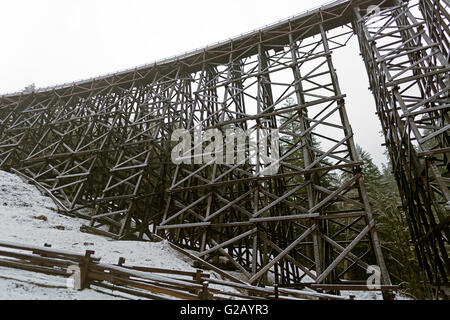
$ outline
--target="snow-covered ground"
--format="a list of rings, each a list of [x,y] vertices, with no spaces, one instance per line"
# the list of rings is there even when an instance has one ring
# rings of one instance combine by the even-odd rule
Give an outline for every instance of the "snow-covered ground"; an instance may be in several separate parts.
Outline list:
[[[103,237],[80,232],[80,226],[87,222],[84,220],[65,216],[57,213],[57,208],[50,198],[44,196],[32,185],[25,183],[17,176],[0,170],[0,241],[6,241],[38,246],[46,244],[51,244],[53,248],[67,250],[83,254],[87,250],[94,250],[97,257],[101,257],[101,262],[108,263],[117,263],[120,257],[125,257],[127,265],[136,265],[186,271],[196,271],[191,265],[189,259],[174,250],[165,242],[114,241]],[[108,299],[123,299],[136,298],[125,294],[105,289],[95,288],[78,291],[66,287],[66,278],[52,276],[9,268],[0,267],[0,299],[76,299],[85,300]],[[373,292],[346,292],[346,295],[351,294],[357,299],[364,299],[368,300],[381,299],[381,294]],[[215,273],[211,273],[211,277],[220,278]],[[238,273],[232,272],[233,275],[242,278]],[[401,299],[401,295],[396,298]]]
[[[67,250],[83,254],[87,250],[94,250],[97,257],[101,257],[101,262],[108,263],[117,263],[120,257],[125,257],[127,265],[136,265],[187,271],[195,271],[186,258],[174,250],[165,242],[114,241],[103,237],[84,233],[79,231],[81,225],[87,222],[84,220],[65,216],[57,213],[56,207],[50,198],[44,196],[32,185],[25,183],[17,176],[0,170],[0,240],[39,246],[46,244],[51,244],[53,248]],[[110,299],[122,294],[102,289],[105,293],[98,292],[94,290],[75,291],[66,287],[66,279],[62,278],[19,270],[0,267],[0,299]]]

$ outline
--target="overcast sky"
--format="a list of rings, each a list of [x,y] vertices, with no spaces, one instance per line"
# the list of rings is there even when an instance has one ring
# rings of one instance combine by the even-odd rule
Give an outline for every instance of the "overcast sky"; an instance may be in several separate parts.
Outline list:
[[[321,0],[242,0],[238,1],[190,0],[145,1],[141,0],[84,0],[72,1],[50,0],[16,0],[0,2],[0,38],[2,42],[0,53],[0,94],[20,90],[34,82],[38,88],[101,75],[147,63],[220,41],[283,19],[328,2]],[[363,63],[355,36],[347,47],[334,52],[333,56],[342,90],[347,95],[346,103],[356,142],[371,154],[376,164],[385,163],[384,148],[380,145],[385,141],[380,135],[381,127],[375,113],[374,99],[368,89],[369,85]]]

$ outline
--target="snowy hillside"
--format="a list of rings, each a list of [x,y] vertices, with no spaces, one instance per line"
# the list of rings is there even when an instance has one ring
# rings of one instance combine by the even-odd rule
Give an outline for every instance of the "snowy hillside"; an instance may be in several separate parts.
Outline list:
[[[126,257],[126,264],[149,266],[174,270],[195,271],[184,259],[186,259],[163,242],[158,243],[130,241],[114,241],[98,236],[80,232],[78,228],[87,221],[61,215],[56,212],[56,207],[50,198],[41,195],[39,191],[32,185],[25,183],[18,177],[0,170],[0,240],[40,246],[51,244],[53,248],[68,250],[79,253],[83,253],[87,250],[94,250],[96,256],[101,257],[101,261],[107,263],[117,263],[120,257]],[[117,298],[118,292],[113,293],[105,289],[101,292],[90,290],[77,291],[66,288],[66,279],[47,275],[0,267],[0,299],[106,299]]]

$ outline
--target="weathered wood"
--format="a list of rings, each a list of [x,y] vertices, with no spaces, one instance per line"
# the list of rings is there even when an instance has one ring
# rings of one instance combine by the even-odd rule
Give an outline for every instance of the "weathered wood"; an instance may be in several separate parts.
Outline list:
[[[240,283],[215,279],[200,270],[191,272],[139,266],[123,266],[124,258],[119,258],[119,265],[102,264],[96,261],[88,261],[92,251],[86,251],[84,261],[80,261],[81,278],[82,282],[81,290],[89,286],[106,288],[126,293],[134,296],[160,300],[170,299],[169,297],[192,300],[203,299],[229,299],[233,297],[248,299],[270,299],[271,290]],[[24,254],[13,250],[37,249],[34,247],[29,248],[22,244],[20,249],[13,249],[9,251],[0,250],[0,256],[14,257],[14,260],[0,258],[0,266],[66,277],[72,275],[67,269],[75,262],[68,260],[61,260],[61,258],[44,258],[36,254]],[[172,278],[155,274],[177,275],[181,277],[193,277],[193,281],[183,278]],[[212,283],[231,288],[229,290],[217,289],[208,285]],[[63,258],[68,259],[73,257],[74,253],[64,252]],[[278,298],[283,300],[292,299],[280,292]],[[235,289],[249,291],[253,294],[247,294],[235,291]],[[290,296],[300,295],[301,291],[297,291]],[[47,266],[41,266],[43,262]],[[330,294],[330,298],[335,297]]]
[[[243,274],[258,275],[262,285],[272,270],[280,285],[295,282],[306,275],[336,285],[348,274],[364,276],[350,271],[375,260],[381,269],[384,286],[390,283],[376,228],[370,228],[367,239],[356,236],[372,222],[372,214],[346,106],[332,57],[334,49],[345,46],[351,34],[356,32],[369,75],[370,86],[376,98],[378,112],[403,201],[408,210],[413,243],[431,283],[448,283],[448,256],[444,241],[450,237],[447,221],[450,196],[445,170],[448,163],[448,50],[448,14],[445,7],[430,0],[420,0],[417,10],[410,10],[416,2],[383,1],[382,11],[376,19],[365,11],[369,5],[382,3],[376,0],[346,0],[332,3],[233,39],[170,59],[107,76],[48,89],[0,97],[0,167],[20,175],[50,196],[63,213],[91,220],[82,231],[118,239],[139,239],[160,237],[168,240],[173,248],[226,277],[231,276],[215,265],[225,256]],[[231,149],[242,154],[225,155],[232,163],[196,158],[181,164],[171,162],[172,136],[176,129],[183,129],[194,138],[189,144],[189,153],[199,148],[203,157]],[[203,150],[196,131],[199,127],[223,134],[229,129],[241,130],[231,143],[223,136],[222,146],[213,152]],[[297,241],[303,232],[313,227],[310,241]],[[324,181],[341,173],[346,178],[328,185]],[[349,247],[364,251],[367,255],[358,257],[350,252]],[[336,259],[353,262],[342,271]],[[245,132],[252,132],[254,137],[238,144]],[[184,249],[196,250],[210,262],[197,257]],[[277,128],[279,144],[272,144]],[[42,255],[64,256],[41,251]],[[185,151],[183,160],[191,159]],[[279,170],[269,174],[270,167]]]

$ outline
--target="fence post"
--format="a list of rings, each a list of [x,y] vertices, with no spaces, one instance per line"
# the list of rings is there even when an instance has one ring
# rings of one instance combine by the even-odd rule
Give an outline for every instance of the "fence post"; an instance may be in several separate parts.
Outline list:
[[[204,281],[203,284],[203,288],[199,295],[199,297],[203,300],[209,300],[209,296],[208,287],[209,283],[208,281]]]
[[[202,271],[198,269],[197,268],[196,273],[193,280],[198,284],[201,284],[201,275]]]
[[[278,284],[274,284],[274,289],[275,299],[277,300],[279,297],[279,293]]]
[[[88,273],[89,271],[89,264],[91,259],[91,255],[92,255],[96,252],[91,250],[86,250],[84,258],[82,260],[80,268],[81,272],[81,289],[84,289],[89,287]]]

